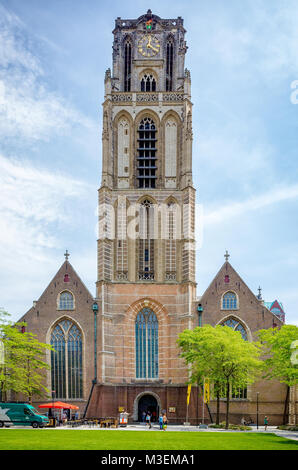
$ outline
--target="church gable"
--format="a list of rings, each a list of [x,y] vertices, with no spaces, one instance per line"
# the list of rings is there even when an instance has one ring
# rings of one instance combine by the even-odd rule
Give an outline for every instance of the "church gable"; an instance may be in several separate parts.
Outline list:
[[[240,332],[245,339],[252,339],[255,332],[260,329],[281,326],[282,322],[273,314],[268,310],[261,299],[255,295],[227,260],[221,268],[199,301],[203,309],[202,320],[202,324],[227,324]]]
[[[92,310],[93,297],[69,262],[67,258],[37,301],[34,301],[32,306],[20,320],[26,322],[29,330],[45,338],[48,328],[57,320],[63,318],[73,318],[80,322],[87,312]]]

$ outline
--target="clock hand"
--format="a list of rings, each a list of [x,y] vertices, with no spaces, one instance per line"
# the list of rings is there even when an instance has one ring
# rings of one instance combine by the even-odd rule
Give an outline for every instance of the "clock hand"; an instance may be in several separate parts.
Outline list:
[[[158,52],[158,49],[155,48],[150,44],[148,42],[147,47],[148,49],[149,47],[156,52]]]

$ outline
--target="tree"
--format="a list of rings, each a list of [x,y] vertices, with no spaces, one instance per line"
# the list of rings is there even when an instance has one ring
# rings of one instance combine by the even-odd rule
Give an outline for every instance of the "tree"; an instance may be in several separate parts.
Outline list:
[[[261,353],[259,345],[243,340],[241,333],[233,330],[230,327],[218,325],[213,328],[210,324],[203,327],[198,327],[193,330],[186,330],[179,335],[178,343],[182,351],[181,355],[191,367],[191,381],[194,382],[202,383],[204,377],[208,377],[215,386],[219,405],[219,390],[225,387],[226,395],[226,429],[228,429],[229,423],[229,415],[230,393],[233,388],[244,387],[249,383],[253,383],[260,372],[262,368],[262,362],[259,358]],[[218,411],[219,407],[217,407],[217,415],[219,415]]]
[[[43,373],[45,369],[49,369],[49,365],[44,360],[46,350],[53,350],[52,346],[37,341],[36,336],[29,332],[25,332],[26,323],[22,322],[14,323],[8,320],[9,314],[0,309],[0,341],[2,345],[2,352],[4,349],[3,359],[0,363],[0,389],[2,398],[7,399],[7,392],[10,391],[23,394],[28,397],[29,402],[31,402],[33,394],[41,395],[49,390],[43,385],[44,376]]]
[[[296,360],[298,336],[298,327],[294,325],[284,325],[280,328],[273,328],[266,330],[260,330],[258,333],[258,337],[261,342],[264,356],[265,371],[264,378],[269,380],[274,378],[287,385],[287,392],[285,400],[284,417],[284,424],[286,420],[287,405],[290,387],[296,385],[298,382],[298,361]]]

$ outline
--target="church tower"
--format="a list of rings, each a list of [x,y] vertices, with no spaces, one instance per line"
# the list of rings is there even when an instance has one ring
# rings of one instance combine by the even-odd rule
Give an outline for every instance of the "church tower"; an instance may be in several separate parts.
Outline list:
[[[177,401],[177,389],[185,386],[187,372],[180,358],[176,343],[179,332],[194,326],[195,276],[195,245],[194,234],[195,192],[192,182],[192,113],[190,72],[184,66],[186,50],[185,31],[182,18],[162,19],[148,10],[147,14],[131,20],[116,19],[113,34],[113,68],[106,71],[103,110],[102,151],[102,179],[99,191],[99,213],[97,299],[99,314],[97,372],[98,382],[96,399],[91,401],[98,415],[98,406],[102,406],[102,413],[115,413],[114,406],[127,409],[137,420],[142,410],[142,399],[161,411]],[[110,403],[111,389],[118,398]],[[174,412],[173,419],[178,419]]]

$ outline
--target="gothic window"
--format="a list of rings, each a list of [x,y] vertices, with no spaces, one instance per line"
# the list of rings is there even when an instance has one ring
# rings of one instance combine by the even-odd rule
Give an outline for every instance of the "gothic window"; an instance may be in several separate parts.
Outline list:
[[[138,254],[139,280],[149,281],[154,279],[154,210],[154,206],[149,200],[145,200],[140,206],[139,211],[139,252]]]
[[[141,91],[146,92],[152,92],[156,91],[156,82],[155,78],[151,75],[146,74],[142,77],[141,84]]]
[[[138,142],[137,149],[138,153],[137,160],[137,170],[138,188],[156,188],[156,169],[157,171],[156,162],[157,159],[156,154],[157,149],[156,146],[157,139],[156,136],[156,127],[154,122],[151,118],[147,117],[140,122],[138,130]]]
[[[226,293],[225,293],[222,299],[222,309],[227,310],[234,310],[238,308],[237,302],[237,298],[235,293],[233,292],[228,292]]]
[[[158,378],[158,321],[156,316],[152,310],[148,308],[143,308],[138,314],[135,323],[135,342],[136,364],[136,378],[146,378],[150,379],[154,378]]]
[[[228,319],[222,323],[220,323],[224,326],[228,326],[230,327],[235,331],[239,331],[241,334],[243,339],[247,341],[247,334],[246,330],[242,324],[236,319],[232,318],[230,318]]]
[[[124,91],[127,92],[131,91],[131,79],[132,59],[132,45],[130,39],[127,39],[125,43],[124,44]]]
[[[55,351],[51,351],[51,388],[56,394],[56,398],[73,399],[83,398],[82,354],[82,336],[81,332],[78,328],[72,321],[66,319],[59,322],[54,328],[51,334],[51,338],[50,343],[53,347]]]
[[[173,60],[174,46],[173,39],[169,38],[166,44],[166,91],[172,91],[173,89]]]
[[[72,294],[68,291],[65,291],[61,293],[59,297],[59,309],[62,310],[73,310],[74,308],[74,298]]]

